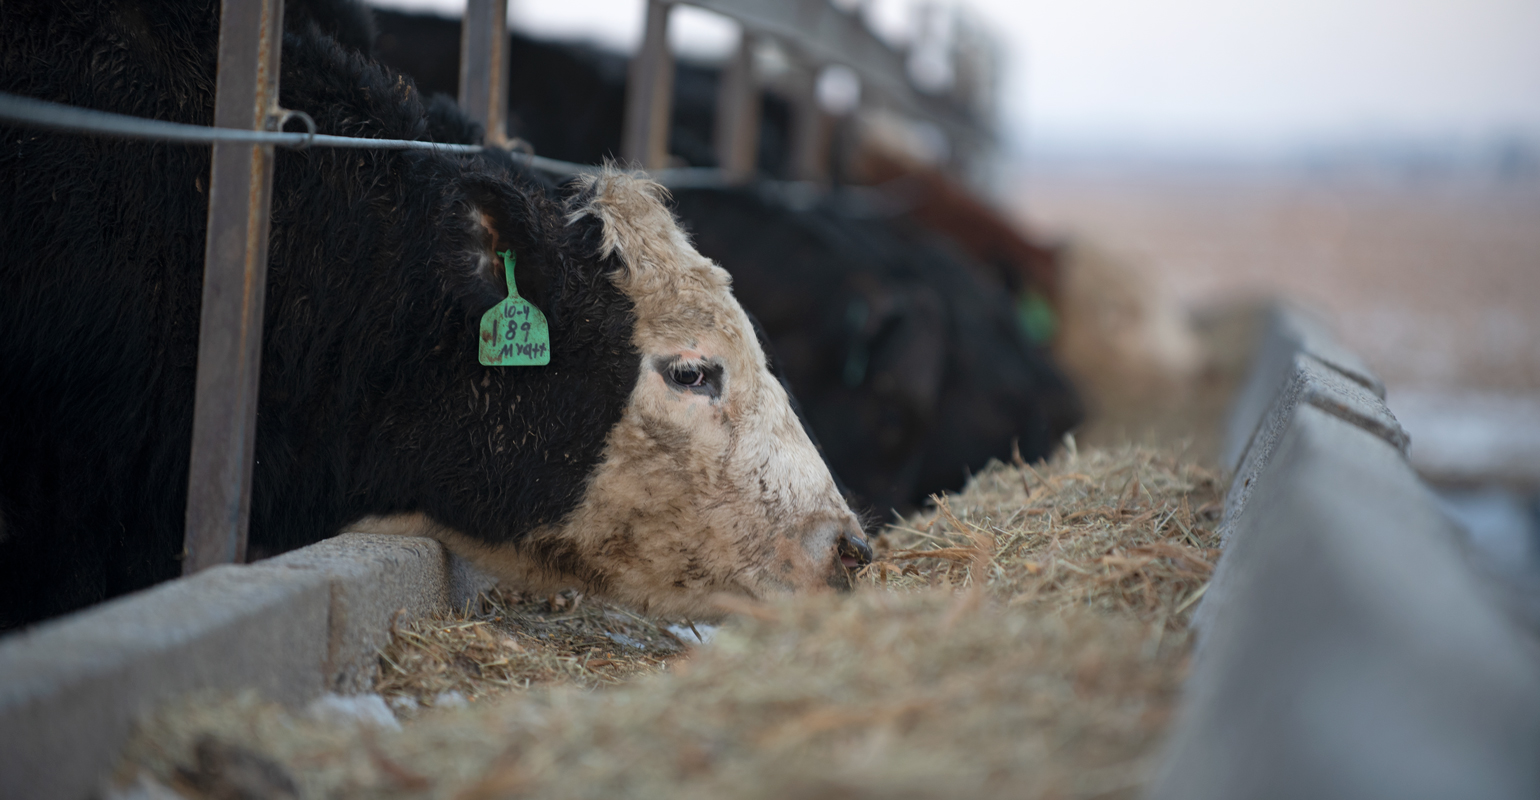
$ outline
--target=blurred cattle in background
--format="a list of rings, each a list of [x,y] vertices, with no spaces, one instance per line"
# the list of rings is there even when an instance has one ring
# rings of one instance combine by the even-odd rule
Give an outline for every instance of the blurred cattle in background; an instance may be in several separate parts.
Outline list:
[[[911,508],[932,493],[961,486],[967,471],[981,469],[991,458],[1009,460],[1014,442],[1026,459],[1043,458],[1081,417],[1077,395],[1041,349],[1024,337],[1007,295],[977,278],[974,266],[951,241],[874,214],[864,195],[841,192],[803,197],[796,184],[761,183],[744,187],[675,189],[677,212],[702,254],[723,264],[733,274],[736,291],[762,323],[833,468],[865,504],[881,511]]]
[[[1044,457],[1082,417],[1079,398],[1045,350],[1054,333],[1055,249],[1035,243],[962,185],[882,139],[835,122],[831,193],[805,183],[758,182],[734,187],[674,187],[676,212],[702,252],[732,273],[739,299],[759,320],[834,471],[853,490],[857,502],[878,513],[914,508],[932,493],[959,488],[968,473],[1012,454],[1013,442],[1028,461]],[[615,157],[620,149],[628,58],[587,44],[538,41],[516,33],[511,41],[508,135],[526,140],[543,156],[587,164]],[[414,77],[422,91],[452,94],[457,89],[458,20],[378,9],[376,55]],[[720,68],[679,61],[676,68],[670,153],[681,166],[716,166],[711,141]],[[790,176],[787,100],[765,90],[761,107],[758,161],[760,177]],[[851,180],[879,184],[872,188],[849,186]]]
[[[1141,402],[1156,397],[1167,403],[1180,403],[1196,377],[1207,367],[1209,357],[1189,315],[1143,273],[1093,240],[1074,238],[1061,246],[1058,301],[1059,330],[1054,343],[1054,353],[1080,386],[1102,406]]]
[[[937,166],[911,140],[900,123],[885,115],[869,115],[855,125],[857,131],[842,158],[845,168],[843,177],[854,184],[870,186],[880,193],[890,212],[950,240],[965,252],[976,277],[1007,292],[1014,301],[1023,330],[1035,343],[1050,343],[1057,334],[1061,245],[1039,241],[1026,234],[1019,222],[1011,219]]]
[[[1126,260],[1079,234],[1065,241],[1044,242],[933,163],[933,156],[899,121],[877,113],[858,120],[844,159],[851,182],[872,187],[888,212],[953,241],[970,256],[966,261],[980,280],[997,287],[1013,298],[1019,324],[1033,342],[1051,344],[1054,357],[1085,393],[1094,414],[1158,397],[1161,403],[1181,403],[1210,358],[1189,316],[1169,295]]]

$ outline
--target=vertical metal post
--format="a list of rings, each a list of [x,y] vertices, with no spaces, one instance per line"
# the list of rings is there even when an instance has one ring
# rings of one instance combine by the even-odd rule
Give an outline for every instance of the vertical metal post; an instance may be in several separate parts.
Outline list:
[[[251,467],[254,449],[273,161],[273,147],[236,144],[214,144],[212,156],[188,498],[185,522],[183,573],[187,575],[215,564],[244,561],[250,501]],[[222,0],[214,126],[260,131],[277,108],[283,0]]]
[[[507,0],[468,0],[461,31],[461,55],[458,99],[462,109],[485,127],[487,143],[502,146],[507,143],[505,121],[508,90],[508,52],[509,38],[506,20]]]
[[[646,169],[658,169],[667,166],[667,148],[671,117],[673,62],[667,39],[668,20],[672,6],[664,0],[647,0],[645,31],[641,49],[631,62],[628,75],[625,116],[621,156],[622,160]]]
[[[790,153],[791,169],[794,179],[804,181],[824,182],[828,176],[831,123],[827,115],[819,105],[816,89],[819,72],[816,66],[799,67],[800,74],[795,77],[796,86],[792,109]]]
[[[729,180],[736,182],[746,180],[755,172],[758,152],[761,101],[754,69],[754,39],[746,28],[742,33],[739,48],[722,72],[718,91],[714,138],[714,145],[719,165]]]

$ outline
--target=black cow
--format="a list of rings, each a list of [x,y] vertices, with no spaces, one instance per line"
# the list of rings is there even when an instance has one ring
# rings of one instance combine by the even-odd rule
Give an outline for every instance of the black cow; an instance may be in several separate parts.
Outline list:
[[[693,250],[649,181],[609,170],[576,183],[559,199],[503,156],[318,149],[280,153],[275,171],[250,536],[253,549],[274,553],[314,541],[361,521],[364,528],[425,530],[499,575],[546,587],[573,585],[664,613],[710,613],[718,593],[761,596],[846,583],[846,568],[869,555],[856,521],[796,416],[723,272]],[[180,572],[210,157],[206,146],[133,142],[0,127],[0,592],[0,627],[29,623],[174,576]],[[137,116],[207,125],[212,117],[218,0],[9,0],[0,6],[0,90]],[[294,12],[283,45],[281,104],[310,113],[323,133],[450,142],[474,142],[480,133],[445,100],[424,101],[412,83],[327,34],[353,35],[346,2]],[[518,288],[551,322],[551,363],[541,367],[485,367],[477,359],[480,320],[508,291],[499,251],[516,254]]]
[[[951,242],[880,216],[858,196],[836,192],[809,202],[774,183],[754,187],[675,189],[676,212],[693,235],[696,248],[732,272],[737,293],[762,323],[833,469],[863,502],[879,510],[911,508],[932,493],[959,488],[968,471],[982,468],[991,458],[1009,459],[1014,445],[1030,461],[1046,456],[1083,413],[1076,394],[1044,352],[1026,339],[1006,294],[983,282]]]

